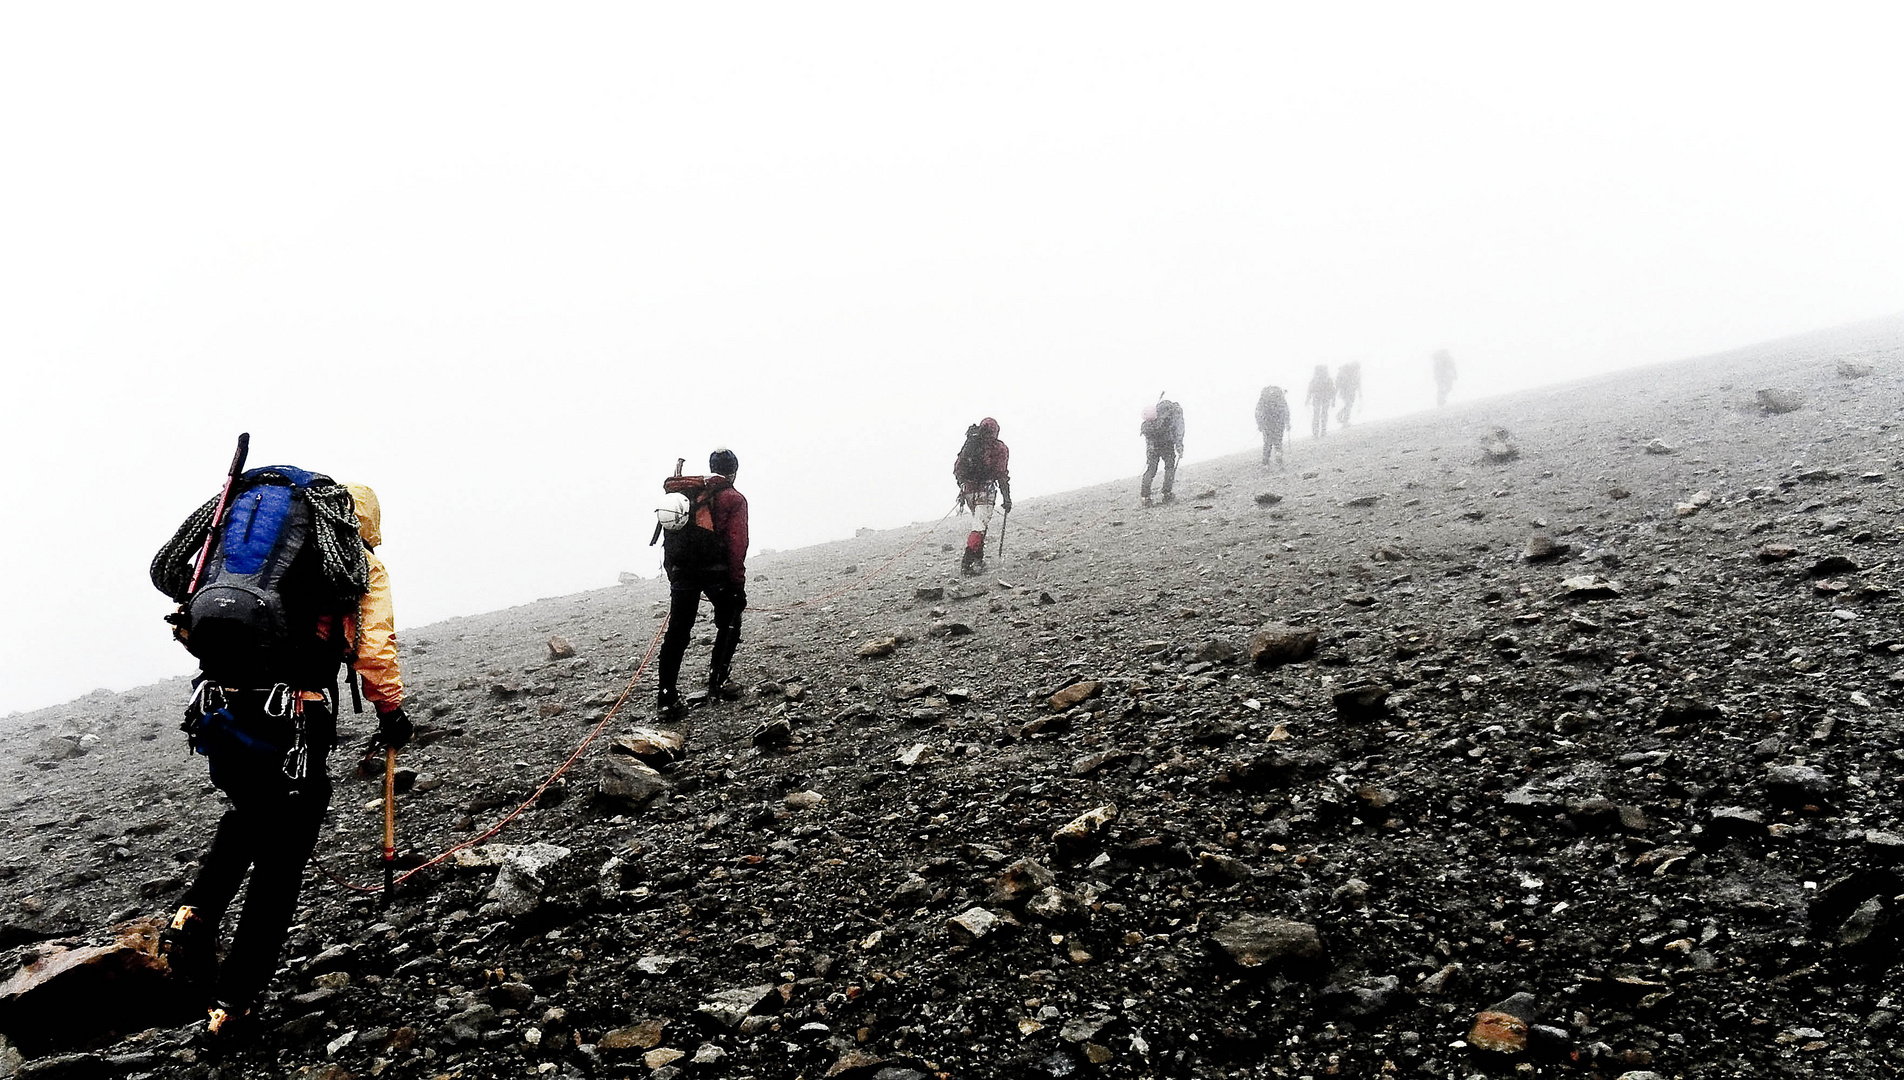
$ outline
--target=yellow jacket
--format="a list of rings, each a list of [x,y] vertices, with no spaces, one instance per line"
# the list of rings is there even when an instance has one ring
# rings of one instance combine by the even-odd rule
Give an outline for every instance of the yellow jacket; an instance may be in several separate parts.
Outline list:
[[[360,602],[355,624],[346,628],[355,644],[354,668],[362,678],[364,694],[381,713],[401,707],[403,692],[394,622],[394,609],[387,571],[374,550],[381,542],[381,513],[376,493],[367,485],[349,484],[359,522],[359,530],[367,549],[368,587]]]

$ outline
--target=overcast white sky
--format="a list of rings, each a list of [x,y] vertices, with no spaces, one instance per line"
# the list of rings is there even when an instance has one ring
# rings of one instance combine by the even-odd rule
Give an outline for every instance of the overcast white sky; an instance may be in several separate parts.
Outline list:
[[[987,413],[1002,421],[1021,498],[1139,471],[1138,410],[1163,389],[1187,405],[1191,461],[1252,445],[1251,403],[1266,381],[1299,387],[1311,364],[1362,358],[1376,415],[1429,404],[1428,354],[1446,346],[1461,364],[1459,399],[1904,311],[1900,25],[1891,5],[641,4],[457,4],[12,4],[0,9],[0,420],[0,556],[11,577],[0,633],[0,713],[189,671],[144,573],[151,553],[216,485],[238,430],[253,432],[253,464],[296,463],[379,488],[402,626],[613,583],[618,570],[655,571],[647,541],[657,476],[730,443],[754,508],[756,547],[788,547],[938,516],[952,499],[949,464],[965,425]]]

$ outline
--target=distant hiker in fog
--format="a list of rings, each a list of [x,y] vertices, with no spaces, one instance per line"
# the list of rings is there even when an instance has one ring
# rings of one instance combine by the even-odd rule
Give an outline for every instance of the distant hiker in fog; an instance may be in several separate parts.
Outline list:
[[[1432,359],[1433,373],[1437,391],[1437,407],[1444,406],[1456,378],[1456,367],[1449,352],[1444,349],[1435,352]]]
[[[1336,394],[1342,405],[1337,417],[1339,423],[1343,426],[1348,426],[1353,408],[1361,390],[1361,371],[1359,361],[1350,361],[1339,366],[1335,380]]]
[[[210,779],[230,800],[196,874],[158,945],[182,983],[209,1009],[208,1035],[225,1041],[243,1034],[276,969],[296,911],[304,868],[314,849],[332,790],[325,763],[335,741],[339,666],[350,662],[379,718],[371,749],[402,747],[413,733],[405,714],[389,579],[374,550],[380,542],[380,508],[372,489],[289,467],[270,467],[236,475],[225,497],[199,508],[150,567],[153,583],[179,603],[175,634],[201,662],[184,725],[192,749],[208,758]],[[219,924],[249,874],[246,898],[222,965],[217,957]]]
[[[1312,437],[1320,439],[1326,435],[1330,411],[1336,398],[1336,387],[1327,366],[1318,364],[1307,387],[1306,400],[1312,415]]]
[[[739,467],[736,453],[722,447],[710,453],[707,476],[671,477],[662,485],[674,501],[660,512],[664,543],[664,565],[670,581],[670,614],[658,661],[657,716],[664,720],[678,719],[682,710],[677,681],[704,594],[712,607],[716,630],[707,682],[709,696],[734,697],[729,681],[732,662],[741,639],[742,615],[747,605],[745,556],[749,542],[748,500],[732,486]]]
[[[969,532],[961,565],[967,575],[981,573],[984,567],[984,547],[995,504],[999,502],[1007,516],[1012,510],[1009,470],[1009,448],[998,438],[1000,427],[995,419],[988,417],[967,428],[965,440],[955,460],[953,475],[959,487],[959,507],[973,513],[975,528]]]
[[[1263,438],[1263,464],[1270,464],[1273,450],[1278,462],[1284,462],[1284,439],[1290,424],[1289,404],[1282,388],[1273,385],[1263,388],[1256,405],[1255,414],[1256,425]]]
[[[1151,506],[1152,483],[1161,461],[1164,467],[1161,495],[1164,502],[1174,501],[1173,487],[1176,469],[1183,450],[1185,427],[1181,405],[1161,397],[1158,401],[1145,409],[1139,432],[1146,442],[1146,468],[1140,486],[1140,498],[1143,506]]]

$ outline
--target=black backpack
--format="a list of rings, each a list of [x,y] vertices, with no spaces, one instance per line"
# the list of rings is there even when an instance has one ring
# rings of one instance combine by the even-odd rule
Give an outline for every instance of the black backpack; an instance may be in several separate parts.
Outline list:
[[[349,491],[328,476],[277,465],[245,472],[234,484],[223,523],[212,523],[202,507],[153,563],[153,582],[182,605],[172,618],[176,636],[198,660],[208,679],[241,687],[285,682],[298,686],[335,677],[335,666],[346,658],[349,646],[339,618],[334,620],[328,639],[318,636],[320,618],[352,613],[368,584],[368,568]],[[191,561],[177,558],[181,547],[194,554],[207,526],[214,529],[195,592],[190,589]]]
[[[1174,441],[1182,409],[1176,402],[1165,399],[1156,403],[1154,417],[1143,421],[1140,425],[1140,433],[1153,442],[1166,443]]]
[[[676,476],[664,479],[664,492],[687,499],[685,513],[670,507],[658,511],[657,534],[664,547],[664,566],[671,570],[706,572],[726,569],[730,554],[715,527],[713,508],[716,495],[731,486],[724,476]]]
[[[986,472],[986,440],[978,423],[968,426],[964,442],[956,457],[955,466],[955,476],[969,480],[983,477]]]

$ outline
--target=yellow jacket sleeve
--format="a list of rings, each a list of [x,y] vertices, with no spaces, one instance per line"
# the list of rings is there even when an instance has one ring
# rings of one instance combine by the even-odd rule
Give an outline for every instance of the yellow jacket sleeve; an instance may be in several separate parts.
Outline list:
[[[403,692],[394,622],[394,611],[389,580],[386,569],[374,552],[366,552],[369,565],[369,587],[361,599],[357,619],[357,645],[354,666],[362,679],[364,693],[381,713],[402,706]]]

